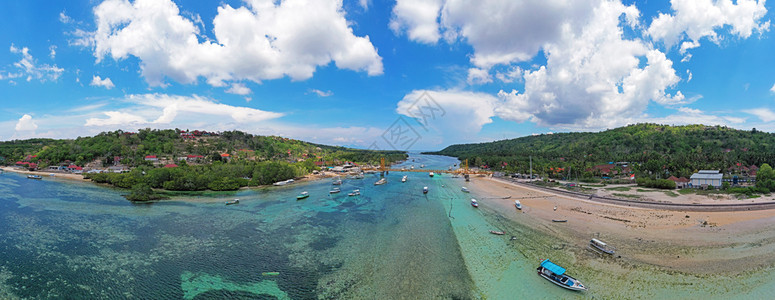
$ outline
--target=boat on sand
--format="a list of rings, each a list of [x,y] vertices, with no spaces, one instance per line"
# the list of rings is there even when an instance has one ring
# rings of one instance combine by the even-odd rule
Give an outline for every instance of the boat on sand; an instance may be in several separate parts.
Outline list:
[[[586,291],[588,288],[585,286],[578,280],[566,274],[566,269],[560,266],[553,263],[547,259],[544,259],[541,263],[537,270],[538,275],[563,288],[576,291]]]

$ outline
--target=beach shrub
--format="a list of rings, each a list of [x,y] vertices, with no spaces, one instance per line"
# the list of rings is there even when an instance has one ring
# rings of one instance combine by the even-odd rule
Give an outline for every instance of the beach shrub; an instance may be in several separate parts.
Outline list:
[[[148,201],[161,199],[161,196],[155,193],[148,184],[144,183],[138,183],[132,187],[130,194],[125,196],[127,200],[134,201]]]
[[[666,189],[675,189],[676,187],[675,182],[667,179],[653,179],[643,177],[636,179],[637,185],[651,188]]]

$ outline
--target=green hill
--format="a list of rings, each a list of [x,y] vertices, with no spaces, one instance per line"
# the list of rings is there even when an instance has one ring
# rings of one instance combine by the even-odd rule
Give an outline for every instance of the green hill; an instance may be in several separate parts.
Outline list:
[[[630,162],[635,167],[635,171],[642,174],[660,174],[680,176],[689,176],[697,169],[713,169],[726,171],[731,167],[757,165],[775,162],[775,135],[755,130],[745,131],[719,126],[690,125],[684,126],[672,126],[652,124],[638,124],[595,133],[588,132],[545,134],[486,143],[453,145],[432,154],[447,155],[469,160],[470,166],[485,166],[498,170],[513,172],[529,172],[529,157],[532,156],[534,172],[546,174],[557,168],[577,170],[583,172],[594,165],[612,162]]]

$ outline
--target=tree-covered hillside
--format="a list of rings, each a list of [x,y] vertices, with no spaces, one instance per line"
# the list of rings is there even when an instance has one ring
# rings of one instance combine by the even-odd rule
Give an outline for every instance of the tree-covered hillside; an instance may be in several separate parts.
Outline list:
[[[725,171],[731,167],[757,165],[775,162],[775,135],[755,130],[745,131],[719,126],[690,125],[686,126],[672,126],[652,124],[638,124],[595,133],[563,133],[538,135],[486,143],[474,144],[453,145],[432,154],[447,155],[469,160],[471,166],[486,166],[499,170],[518,172],[527,172],[529,168],[529,157],[532,156],[534,173],[550,173],[558,168],[564,171],[570,169],[582,172],[595,165],[611,162],[636,162],[641,164],[633,164],[638,172],[644,174],[668,174],[678,176],[689,176],[697,169],[713,169]]]

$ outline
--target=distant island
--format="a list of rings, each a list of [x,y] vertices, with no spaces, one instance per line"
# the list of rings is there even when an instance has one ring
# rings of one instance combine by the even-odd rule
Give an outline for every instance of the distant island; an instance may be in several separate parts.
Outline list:
[[[195,130],[169,129],[165,130],[141,129],[136,132],[116,131],[101,133],[93,137],[80,137],[76,139],[35,139],[0,142],[0,165],[10,166],[29,171],[39,171],[55,173],[81,174],[86,178],[98,183],[106,183],[120,188],[131,189],[132,193],[126,198],[136,201],[152,200],[159,197],[152,189],[161,189],[173,191],[226,191],[248,186],[259,186],[304,176],[325,167],[348,165],[377,165],[382,157],[389,162],[404,160],[408,155],[401,151],[374,151],[316,144],[275,136],[258,136],[238,131],[214,132]]]

